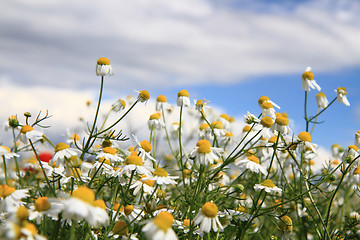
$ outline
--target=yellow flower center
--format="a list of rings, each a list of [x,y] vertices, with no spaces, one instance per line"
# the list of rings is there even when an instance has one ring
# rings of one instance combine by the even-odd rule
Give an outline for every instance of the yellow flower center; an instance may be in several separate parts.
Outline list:
[[[134,207],[133,205],[128,205],[124,208],[124,212],[127,217],[132,211],[133,211]]]
[[[277,119],[279,117],[284,117],[283,114],[282,114],[278,112],[275,113]]]
[[[359,150],[359,148],[355,145],[349,145],[348,148],[351,149],[355,150],[357,153]]]
[[[156,168],[154,172],[153,173],[154,176],[165,177],[169,176],[168,175],[168,173],[165,169],[161,168]]]
[[[147,140],[144,140],[140,142],[141,149],[142,147],[146,152],[150,152],[152,150],[152,146],[151,145]]]
[[[174,220],[174,218],[172,214],[168,212],[162,211],[164,212],[160,212],[154,219],[154,224],[159,228],[165,232],[170,228],[171,228],[172,224]]]
[[[235,118],[234,117],[230,117],[229,120],[229,122],[232,122],[230,123],[235,122]]]
[[[106,210],[106,205],[104,201],[105,200],[99,199],[98,199],[94,201],[92,205],[96,207],[102,208],[102,209]]]
[[[151,187],[153,187],[155,182],[155,180],[149,180],[151,179],[143,180],[144,179],[140,180],[145,184]]]
[[[204,105],[203,100],[198,100],[196,103],[197,106],[203,106]]]
[[[9,153],[11,152],[10,148],[6,146],[0,146],[0,148],[2,148]]]
[[[339,92],[343,94],[343,95],[347,95],[347,91],[346,88],[342,87],[338,87],[340,88],[337,88],[337,92]]]
[[[264,127],[269,128],[273,125],[273,121],[270,117],[266,116],[264,116],[261,120],[261,122],[260,122]]]
[[[258,104],[261,105],[265,102],[270,100],[269,97],[265,96],[261,96],[258,101]]]
[[[230,117],[226,114],[221,114],[220,117],[228,121],[230,121]]]
[[[211,123],[211,127],[215,129],[223,129],[223,125],[221,121],[215,121]]]
[[[198,147],[197,151],[200,153],[210,153],[211,151],[210,146],[211,148],[211,144],[210,141],[206,140],[207,139],[203,139],[199,141],[198,141],[196,145]]]
[[[51,205],[49,201],[48,202],[48,197],[41,197],[35,200],[35,210],[38,211],[46,211],[50,209]]]
[[[146,100],[150,99],[150,95],[148,91],[144,90],[142,90],[141,92],[140,90],[139,96],[141,99]]]
[[[310,133],[306,132],[306,131],[299,133],[298,138],[302,141],[307,142],[311,142],[311,137]]]
[[[38,231],[35,225],[36,224],[30,223],[32,222],[27,222],[24,228],[30,232],[33,234],[31,235],[37,235],[38,233]]]
[[[125,221],[117,221],[114,226],[112,230],[113,233],[116,234],[121,235],[125,235],[125,236],[129,235],[129,231],[127,225]]]
[[[267,179],[261,183],[261,185],[267,187],[271,188],[275,187],[275,184],[269,179]]]
[[[216,217],[218,212],[218,208],[215,203],[210,202],[208,202],[204,204],[201,209],[202,215],[203,213],[206,217],[210,218],[214,218]]]
[[[287,118],[283,117],[277,117],[275,120],[275,122],[279,125],[283,126],[287,126],[289,124],[289,120]]]
[[[225,135],[225,137],[232,137],[235,135],[231,132],[226,132]]]
[[[178,97],[189,97],[189,94],[187,90],[182,90],[178,92]]]
[[[84,186],[80,186],[79,188],[74,191],[73,190],[72,197],[74,197],[88,203],[92,205],[94,203],[95,199],[95,194],[93,190],[89,188]]]
[[[16,189],[13,187],[11,187],[7,185],[0,185],[0,197],[5,198],[12,194],[14,192],[15,192]]]
[[[274,107],[273,106],[270,102],[263,102],[262,104],[262,108],[266,109],[270,109]]]
[[[360,166],[356,167],[356,168],[353,173],[355,175],[360,175]]]
[[[281,217],[278,226],[281,229],[279,230],[286,231],[292,231],[293,227],[292,225],[292,221],[290,217],[286,215],[285,215]]]
[[[204,123],[200,125],[200,130],[204,130],[210,127],[209,126],[207,123]]]
[[[127,157],[126,160],[126,164],[129,165],[133,165],[142,166],[143,164],[143,159],[139,156],[135,155],[131,155]]]
[[[105,57],[102,57],[98,59],[97,62],[98,65],[110,65],[110,60],[109,59]]]
[[[323,92],[319,92],[316,96],[316,98],[325,98],[326,96]]]
[[[242,131],[245,132],[249,132],[251,128],[249,125],[248,125],[244,126],[244,127]]]
[[[33,130],[34,128],[33,127],[28,125],[24,125],[20,130],[21,131],[19,132],[24,134],[28,132]]]
[[[252,155],[248,157],[248,161],[249,160],[258,164],[259,164],[259,160],[256,156]]]
[[[183,221],[183,225],[186,227],[190,227],[190,222],[191,224],[190,219],[186,219]]]
[[[314,79],[314,74],[310,71],[305,71],[302,75],[302,77],[303,79],[312,80]]]
[[[29,212],[27,208],[23,206],[19,206],[17,209],[16,215],[18,220],[19,220],[20,223],[22,221],[28,219],[29,215]]]
[[[159,95],[157,98],[157,102],[164,102],[162,103],[167,102],[167,98],[163,95]]]
[[[106,147],[102,149],[103,152],[108,154],[115,155],[117,152],[117,150],[113,148],[109,147]]]
[[[152,120],[156,119],[160,119],[160,113],[156,113],[149,116],[151,117],[148,119]]]
[[[61,142],[62,143],[58,143],[55,148],[55,152],[61,151],[67,149],[68,149],[71,147],[65,143]]]
[[[75,134],[73,134],[71,139],[76,140],[74,141],[79,141],[80,139],[79,135],[74,133]]]
[[[249,211],[246,207],[242,206],[239,206],[237,210],[238,211],[244,213],[249,213]]]
[[[119,212],[123,212],[124,210],[124,206],[122,205],[119,204],[121,203],[114,203],[113,207],[113,211],[118,211],[119,209]]]

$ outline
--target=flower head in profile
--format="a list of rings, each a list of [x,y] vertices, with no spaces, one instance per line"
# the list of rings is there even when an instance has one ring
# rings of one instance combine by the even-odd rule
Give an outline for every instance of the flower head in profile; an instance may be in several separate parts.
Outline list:
[[[299,152],[303,152],[307,150],[307,148],[311,149],[314,153],[316,151],[317,145],[312,143],[311,142],[311,134],[305,131],[300,133],[299,132],[298,139],[300,142],[298,146],[299,148]]]
[[[29,125],[25,125],[21,127],[19,136],[18,137],[19,140],[25,144],[29,143],[28,142],[28,140],[35,141],[41,140],[43,137],[43,133],[39,132],[40,131],[34,130],[35,129],[31,126]]]
[[[116,112],[120,112],[121,110],[125,109],[126,105],[126,102],[124,100],[120,99],[119,99],[113,104],[112,105],[112,110]]]
[[[200,230],[203,232],[208,233],[212,230],[215,232],[224,230],[223,229],[223,227],[220,222],[218,216],[218,208],[216,204],[212,202],[206,202],[201,208],[199,212],[195,217],[194,219],[194,223],[195,225],[199,225],[200,223]]]
[[[323,92],[319,92],[316,96],[316,100],[317,102],[318,108],[323,109],[327,107],[329,103],[326,96]]]
[[[6,159],[8,159],[16,157],[20,157],[20,155],[16,153],[12,153],[9,147],[5,146],[0,146],[0,156],[2,156]]]
[[[178,178],[178,176],[170,176],[167,171],[163,168],[156,168],[152,174],[153,174],[152,180],[153,180],[159,185],[163,185],[176,184],[176,181],[173,180]]]
[[[268,172],[267,171],[264,167],[260,165],[259,160],[256,156],[252,155],[251,155],[246,158],[248,159],[241,160],[237,162],[237,165],[244,169],[248,169],[253,172],[257,173],[261,172],[262,174],[267,175]]]
[[[178,107],[179,106],[189,107],[190,105],[190,103],[189,94],[187,90],[182,90],[178,92],[177,103]]]
[[[171,110],[172,106],[167,102],[167,98],[163,95],[159,95],[157,98],[156,103],[156,111],[161,111],[162,109],[165,110]]]
[[[350,104],[346,96],[347,95],[347,91],[346,88],[342,87],[340,87],[335,90],[335,91],[337,94],[337,100],[339,103],[343,103],[347,106],[350,106]]]
[[[111,66],[110,64],[110,60],[104,57],[97,59],[96,70],[96,75],[99,76],[113,75],[113,71]]]
[[[254,189],[259,191],[260,190],[265,190],[265,192],[270,193],[282,193],[282,189],[276,186],[270,179],[267,179],[260,184],[255,184]]]
[[[156,240],[174,240],[178,239],[173,229],[172,230],[172,225],[174,221],[174,218],[172,214],[166,211],[162,211],[153,219],[146,224],[142,229],[142,230],[145,234],[147,238],[147,239]]]
[[[261,109],[262,107],[263,109],[262,105],[264,102],[268,102],[270,103],[277,108],[280,109],[280,106],[275,103],[268,98],[270,97],[265,96],[261,96],[258,101],[258,103]]]
[[[316,88],[319,92],[321,89],[321,88],[316,82],[314,79],[314,75],[311,71],[311,67],[307,67],[305,71],[302,75],[302,89],[308,92],[310,91],[310,88],[314,89]]]
[[[148,91],[144,90],[140,90],[142,91],[135,91],[139,93],[138,98],[138,100],[142,102],[146,102],[150,99],[150,95]]]
[[[149,130],[150,130],[154,129],[159,130],[163,127],[165,126],[165,125],[161,119],[161,117],[160,113],[155,113],[151,115],[150,116],[148,122],[148,126]]]
[[[55,153],[53,156],[51,162],[50,160],[50,165],[52,165],[55,163],[56,166],[59,166],[59,164],[63,164],[65,159],[68,159],[72,156],[77,156],[77,153],[75,149],[70,148],[70,147],[68,144],[61,142],[57,144],[55,148]]]
[[[190,156],[196,159],[199,163],[205,165],[212,164],[216,163],[214,162],[219,159],[219,155],[223,152],[223,150],[219,148],[211,147],[211,142],[205,139],[201,139],[201,140],[197,142],[195,149],[190,153]]]
[[[273,119],[275,119],[276,118],[275,109],[274,109],[272,104],[269,102],[263,102],[261,107],[262,109],[262,115],[264,116],[268,116],[272,118]]]

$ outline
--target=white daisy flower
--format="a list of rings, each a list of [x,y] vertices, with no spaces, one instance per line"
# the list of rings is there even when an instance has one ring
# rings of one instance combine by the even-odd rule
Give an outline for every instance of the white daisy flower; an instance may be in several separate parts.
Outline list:
[[[159,185],[166,185],[173,184],[173,185],[177,184],[177,182],[173,180],[180,178],[177,176],[170,176],[166,170],[162,168],[156,168],[154,172],[152,174],[154,175],[150,178],[153,180]]]
[[[202,207],[199,212],[195,217],[194,219],[194,223],[195,225],[199,225],[200,223],[200,231],[208,233],[212,230],[215,232],[224,230],[223,229],[223,227],[220,222],[218,218],[218,208],[216,204],[212,202],[206,202]]]
[[[177,102],[177,106],[181,106],[188,107],[190,106],[190,103],[189,94],[187,90],[180,90],[182,91],[178,92]]]
[[[148,195],[153,193],[154,189],[154,185],[155,181],[146,177],[141,178],[143,179],[137,180],[135,181],[131,184],[130,189],[134,189],[133,191],[133,195],[136,196],[139,192],[144,191],[142,192],[146,195],[147,193]]]
[[[156,217],[147,223],[142,229],[148,239],[155,240],[174,240],[178,239],[173,229],[172,230],[172,225],[174,221],[174,218],[172,214],[168,212],[164,211],[159,213]]]
[[[16,153],[12,153],[9,147],[4,146],[0,146],[0,156],[2,156],[6,159],[8,159],[16,157],[20,157],[20,155]]]
[[[128,173],[127,174],[133,171],[135,171],[139,174],[141,175],[152,176],[151,172],[149,172],[154,170],[148,166],[144,167],[143,164],[143,158],[142,158],[135,153],[137,152],[133,152],[131,155],[126,158],[125,163],[127,165],[122,165],[114,174],[114,175],[119,177],[120,178],[124,173]]]
[[[167,101],[167,99],[164,95],[160,95],[157,97],[156,104],[156,111],[161,111],[162,109],[167,110],[171,110],[172,108],[171,103],[170,105]]]
[[[39,225],[43,219],[44,215],[49,217],[53,220],[58,220],[58,214],[62,211],[64,207],[62,203],[58,201],[54,201],[53,199],[48,199],[48,197],[41,197],[37,199],[36,198],[34,206],[31,206],[30,209],[29,220],[36,220],[36,221]]]
[[[250,213],[249,215],[249,211],[246,207],[242,206],[239,206],[238,208],[234,210],[230,209],[226,210],[226,214],[227,213],[233,218],[237,218],[244,222],[248,221],[251,217]]]
[[[125,109],[126,105],[126,102],[124,100],[120,99],[119,99],[113,104],[112,105],[112,110],[116,112],[120,112],[121,110]]]
[[[211,124],[212,131],[209,133],[213,134],[217,137],[222,137],[224,136],[226,132],[224,128],[223,123],[220,121],[213,121]]]
[[[337,94],[337,100],[339,103],[343,103],[347,106],[350,106],[350,104],[346,96],[347,95],[347,91],[346,88],[342,87],[340,87],[335,90],[335,91]]]
[[[282,189],[276,186],[270,179],[267,179],[260,184],[255,184],[254,189],[258,191],[263,190],[268,193],[282,193]]]
[[[254,115],[249,112],[247,112],[247,115],[244,115],[244,120],[247,124],[258,123],[260,122],[260,119],[259,119]]]
[[[210,103],[210,101],[206,101],[205,99],[201,100],[194,100],[195,108],[197,110],[205,113],[207,108],[210,108],[206,106],[208,105],[206,104]]]
[[[267,175],[268,172],[267,171],[264,167],[260,165],[259,160],[256,156],[252,155],[246,158],[248,159],[240,160],[235,164],[244,169],[248,169],[253,172],[257,173],[261,172],[262,174]]]
[[[134,205],[128,205],[124,207],[124,214],[126,218],[127,218],[129,222],[138,222],[143,218],[145,214],[144,210],[141,209],[137,207],[135,209]]]
[[[314,75],[311,71],[311,67],[307,67],[305,71],[302,75],[302,89],[308,92],[310,91],[310,88],[314,89],[316,88],[319,92],[321,89],[321,88],[316,82],[314,79]]]
[[[32,126],[28,125],[23,125],[25,126],[21,127],[19,136],[16,138],[18,139],[25,144],[28,144],[28,140],[35,142],[42,139],[44,134],[39,131],[34,130],[34,129]]]
[[[70,146],[65,143],[61,142],[62,143],[58,143],[55,148],[55,153],[52,158],[49,164],[51,165],[55,164],[56,166],[63,165],[65,159],[69,159],[72,156],[77,156],[77,151],[74,149],[70,148]]]
[[[218,119],[218,121],[222,122],[224,130],[225,129],[229,129],[231,128],[230,125],[231,125],[230,121],[230,117],[226,114],[221,114]]]
[[[113,75],[113,71],[111,66],[110,64],[110,60],[104,57],[97,59],[96,70],[96,75],[99,76]]]
[[[210,126],[206,123],[202,123],[204,124],[201,124],[198,131],[197,130],[198,136],[199,138],[204,139],[202,138],[210,139],[211,137],[211,130]]]
[[[355,145],[351,145],[347,147],[347,148],[344,152],[342,156],[342,161],[344,161],[346,159],[349,164],[354,158],[356,158],[359,154],[359,148]]]
[[[300,133],[299,132],[298,139],[301,142],[298,145],[298,149],[300,153],[301,153],[307,150],[307,148],[310,148],[315,154],[317,146],[318,145],[311,143],[311,135],[307,132],[305,131]]]
[[[275,122],[272,127],[272,130],[276,130],[277,131],[283,135],[285,135],[289,134],[291,130],[290,131],[289,125],[289,121],[288,119],[284,117],[278,116],[277,118],[276,116]]]
[[[165,125],[160,118],[161,118],[161,117],[160,113],[157,113],[150,115],[148,122],[148,126],[149,130],[150,130],[154,129],[159,130],[165,126]]]
[[[139,93],[138,97],[137,99],[142,102],[146,102],[150,99],[150,95],[148,91],[144,90],[140,90],[142,91],[137,91],[135,92]]]
[[[265,102],[269,102],[270,103],[277,108],[280,109],[280,106],[275,103],[268,98],[270,97],[265,96],[261,96],[258,101],[258,103],[261,109],[262,108],[263,108],[262,104]]]
[[[265,116],[261,119],[260,124],[263,126],[261,130],[261,134],[263,138],[267,139],[271,138],[272,134],[271,133],[271,128],[273,124],[274,123],[272,118],[267,116]]]
[[[11,187],[7,185],[0,185],[0,211],[9,211],[25,203],[21,201],[21,199],[29,197],[29,194],[27,189],[16,190],[14,187]]]
[[[101,158],[93,164],[90,170],[90,176],[94,176],[92,175],[98,172],[98,174],[104,174],[107,176],[112,176],[115,172],[114,168],[112,167],[110,159],[106,159],[103,157]]]
[[[327,107],[329,103],[327,98],[325,94],[323,92],[319,92],[316,96],[316,98],[317,104],[319,109],[323,109]]]
[[[210,164],[214,164],[216,160],[218,160],[220,155],[223,151],[223,150],[219,148],[211,147],[211,142],[205,139],[201,139],[203,140],[198,141],[195,148],[190,154],[191,157],[196,159],[200,164],[206,165]]]
[[[125,160],[119,156],[118,157],[117,150],[114,148],[108,147],[104,147],[101,152],[99,152],[96,158],[97,159],[104,157],[106,159],[110,159],[111,162],[122,162]]]
[[[274,109],[272,104],[269,102],[263,102],[262,105],[262,115],[264,116],[268,116],[272,118],[273,119],[275,119],[276,118],[275,109]]]

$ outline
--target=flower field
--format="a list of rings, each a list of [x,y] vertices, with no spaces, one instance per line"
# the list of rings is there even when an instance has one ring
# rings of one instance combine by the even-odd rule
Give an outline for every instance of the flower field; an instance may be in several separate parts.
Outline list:
[[[121,123],[139,117],[129,114],[139,105],[154,101],[147,90],[140,90],[134,99],[117,99],[104,117],[100,113],[105,79],[112,76],[113,71],[108,58],[99,58],[96,65],[96,73],[99,78],[99,93],[97,105],[91,121],[85,122],[83,128],[74,130],[63,142],[55,142],[47,137],[47,125],[48,113],[27,113],[9,116],[6,130],[12,137],[0,147],[0,239],[146,239],[162,240],[193,239],[359,239],[360,233],[359,197],[360,177],[359,153],[360,141],[360,131],[356,132],[354,144],[345,147],[335,144],[331,147],[332,157],[315,167],[319,146],[311,140],[320,116],[334,104],[350,105],[345,87],[335,89],[334,98],[330,102],[314,79],[314,74],[309,67],[299,77],[304,93],[304,118],[304,129],[300,132],[294,132],[289,123],[290,116],[280,110],[281,103],[274,103],[269,97],[259,95],[258,112],[249,113],[242,119],[237,119],[213,110],[209,101],[191,99],[191,92],[184,90],[178,92],[176,106],[170,104],[164,95],[157,96],[152,115],[148,115],[147,130],[143,132],[120,128]],[[318,110],[315,114],[308,112],[308,104],[317,104]],[[310,101],[310,97],[316,97],[316,102]]]

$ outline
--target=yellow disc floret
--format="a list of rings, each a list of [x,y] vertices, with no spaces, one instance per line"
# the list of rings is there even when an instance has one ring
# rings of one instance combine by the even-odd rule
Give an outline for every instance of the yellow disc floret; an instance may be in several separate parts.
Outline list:
[[[348,148],[351,149],[355,150],[357,153],[359,150],[359,148],[355,145],[349,145]]]
[[[198,141],[196,145],[198,147],[197,151],[200,153],[210,153],[211,151],[210,146],[211,148],[211,144],[210,141],[206,140],[207,139],[203,139],[199,141]]]
[[[110,60],[109,59],[105,57],[102,57],[98,59],[97,62],[98,65],[110,65]]]
[[[126,236],[129,235],[129,231],[127,225],[128,224],[124,221],[117,221],[114,226],[112,230],[113,233],[115,234],[122,235]]]
[[[149,120],[151,120],[160,119],[160,115],[161,117],[160,113],[157,113],[150,115]]]
[[[340,88],[337,88],[337,92],[339,92],[343,94],[343,95],[347,95],[347,91],[346,88],[342,87],[338,87]]]
[[[153,173],[154,176],[162,177],[166,177],[168,176],[168,172],[164,169],[162,168],[156,168],[154,172]]]
[[[19,132],[24,134],[33,130],[34,128],[33,127],[28,125],[24,125],[20,130],[21,131]]]
[[[261,119],[260,123],[264,126],[264,127],[269,128],[273,125],[273,121],[271,117],[265,116]]]
[[[190,222],[191,224],[190,219],[184,219],[183,224],[185,227],[190,227]]]
[[[4,149],[7,153],[10,153],[11,151],[9,147],[5,146],[0,146],[0,148]]]
[[[285,215],[280,218],[280,221],[278,225],[279,229],[283,231],[289,231],[291,232],[293,228],[292,223],[292,221],[290,217],[286,215]]]
[[[199,129],[202,130],[204,130],[210,127],[209,126],[207,123],[202,123],[204,124],[201,124]]]
[[[261,183],[261,185],[267,187],[272,188],[276,186],[270,179],[267,179]]]
[[[131,155],[127,157],[126,160],[126,164],[129,165],[133,165],[142,166],[143,164],[143,160],[140,156],[136,155]]]
[[[302,141],[307,142],[311,142],[311,137],[310,133],[306,132],[306,131],[299,133],[298,138]]]
[[[211,202],[208,202],[204,204],[201,209],[202,214],[209,218],[214,218],[216,217],[218,213],[218,209],[217,205]]]
[[[148,140],[144,140],[140,142],[141,149],[142,147],[146,152],[150,152],[152,150],[152,146],[151,146],[150,142],[146,141]]]
[[[7,185],[0,185],[0,197],[5,198],[12,194],[12,193],[16,191],[17,190],[13,187],[11,187]]]
[[[35,210],[38,211],[46,211],[50,209],[51,205],[49,201],[48,202],[48,197],[41,197],[35,200]]]
[[[154,223],[157,227],[166,232],[172,226],[174,219],[173,215],[171,213],[164,211],[162,212],[160,212],[154,219]]]
[[[62,143],[58,143],[55,148],[55,152],[61,151],[67,149],[71,148],[70,147],[68,144],[61,142]]]
[[[157,102],[164,102],[162,103],[167,102],[167,98],[163,95],[159,95],[157,98]]]
[[[105,200],[99,199],[98,199],[94,201],[92,205],[96,207],[102,208],[102,209],[106,210],[106,205],[104,201]]]
[[[221,114],[220,117],[228,121],[230,120],[230,117],[226,114]]]
[[[178,97],[189,97],[189,94],[187,90],[182,90],[178,92]]]
[[[221,121],[215,121],[211,123],[211,127],[215,129],[223,129],[223,125]]]
[[[143,90],[139,92],[139,97],[144,101],[148,100],[149,98],[150,100],[150,95],[148,91],[144,90]]]
[[[248,125],[244,126],[242,131],[245,132],[249,132],[251,129],[252,128]]]
[[[249,160],[258,164],[259,164],[259,160],[256,156],[252,155],[248,157],[248,161]]]
[[[269,109],[273,108],[273,106],[270,102],[263,102],[261,106],[263,106],[261,107],[265,109]]]
[[[88,203],[92,205],[94,203],[95,199],[95,194],[93,190],[89,188],[84,186],[81,186],[74,191],[73,190],[72,197],[74,197]]]
[[[353,173],[355,175],[360,175],[360,166],[356,167],[356,168]]]
[[[284,126],[288,126],[289,122],[289,120],[287,118],[283,117],[278,117],[275,119],[275,123],[277,123],[279,125]]]
[[[106,147],[101,150],[105,153],[107,153],[113,155],[115,155],[117,152],[117,150],[113,148],[109,147]]]
[[[129,214],[133,211],[134,207],[133,205],[128,205],[124,208],[124,212],[126,216],[131,215]]]
[[[29,213],[28,209],[24,206],[19,206],[17,209],[16,214],[17,218],[19,221],[20,222],[24,220],[28,219],[29,215]]]
[[[270,100],[269,97],[265,96],[261,96],[258,101],[258,103],[260,106],[265,102]]]
[[[305,71],[302,75],[302,77],[303,79],[312,80],[314,79],[314,74],[310,71]]]

